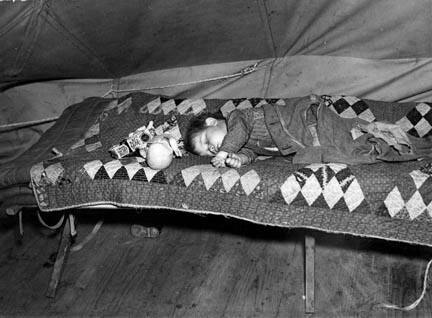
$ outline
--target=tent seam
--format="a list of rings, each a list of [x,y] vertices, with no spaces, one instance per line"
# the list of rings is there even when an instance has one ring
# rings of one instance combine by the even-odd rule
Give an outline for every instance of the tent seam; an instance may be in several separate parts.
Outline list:
[[[2,37],[8,33],[18,25],[21,19],[25,19],[27,16],[31,14],[31,8],[30,6],[25,9],[25,10],[21,12],[16,16],[11,21],[6,24],[2,25],[0,28],[0,37]]]
[[[113,72],[109,70],[109,69],[98,55],[89,48],[72,33],[67,29],[65,25],[62,24],[56,16],[51,10],[46,9],[47,17],[51,19],[46,21],[51,25],[52,28],[58,32],[68,40],[70,40],[70,43],[79,50],[86,56],[91,59],[95,59],[101,68],[109,75],[113,78],[117,77]],[[56,25],[60,27],[61,28],[57,28]]]
[[[19,48],[11,73],[12,76],[16,76],[22,72],[28,60],[32,54],[33,50],[35,46],[36,40],[39,36],[41,27],[37,27],[39,20],[40,22],[39,16],[40,17],[46,4],[46,0],[40,0],[35,3],[33,8],[28,22],[26,26],[26,30],[24,40]]]

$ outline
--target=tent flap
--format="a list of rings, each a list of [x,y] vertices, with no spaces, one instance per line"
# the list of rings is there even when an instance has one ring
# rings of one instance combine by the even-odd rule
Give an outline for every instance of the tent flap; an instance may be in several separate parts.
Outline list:
[[[29,0],[29,1],[0,1],[0,31],[1,45],[0,83],[5,83],[65,78],[113,78],[160,69],[277,57],[302,55],[339,56],[372,59],[388,59],[432,57],[432,29],[431,0],[383,0],[379,1],[361,0],[336,0],[306,1],[302,0],[246,1],[213,1],[205,0],[185,1],[162,0],[152,1],[130,0],[126,1],[108,0],[101,1]]]
[[[40,0],[14,1],[0,1],[0,90],[0,125],[57,116],[68,106],[90,96],[101,96],[113,87],[123,90],[173,86],[169,88],[145,90],[150,93],[174,96],[218,98],[245,97],[294,97],[312,93],[351,95],[383,101],[432,101],[431,63],[432,59],[432,0],[319,0],[259,0],[255,1],[167,0],[90,1]],[[17,152],[13,145],[22,144],[21,151],[34,142],[48,125],[19,132],[0,134],[0,163]],[[204,81],[212,77],[232,74],[255,62],[260,62],[260,68],[246,76],[217,81]],[[192,85],[179,85],[187,82],[197,82]]]

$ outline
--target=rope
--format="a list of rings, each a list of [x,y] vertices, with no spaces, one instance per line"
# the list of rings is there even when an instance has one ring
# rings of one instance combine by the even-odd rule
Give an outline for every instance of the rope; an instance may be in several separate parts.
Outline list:
[[[403,311],[409,311],[417,307],[424,297],[426,293],[428,276],[429,271],[432,263],[432,258],[428,263],[425,272],[423,283],[423,289],[421,294],[419,298],[411,304],[407,306],[403,307],[398,306],[393,304],[386,304],[388,303],[379,304],[378,307],[382,307],[382,308],[398,310]]]
[[[32,121],[15,123],[2,125],[0,127],[0,132],[6,132],[4,131],[14,130],[27,127],[32,126],[38,125],[55,121],[60,117],[58,115],[57,117],[53,117],[44,119],[36,120]]]
[[[72,247],[71,248],[71,252],[75,252],[80,250],[94,237],[101,227],[103,223],[103,220],[99,220],[95,225],[93,229],[89,235],[87,235],[85,239],[80,243]]]
[[[38,209],[37,214],[36,212],[39,221],[42,225],[52,230],[56,230],[60,228],[62,226],[65,216],[64,217],[64,213],[56,224],[51,226],[46,223],[42,218],[40,214],[40,212]]]

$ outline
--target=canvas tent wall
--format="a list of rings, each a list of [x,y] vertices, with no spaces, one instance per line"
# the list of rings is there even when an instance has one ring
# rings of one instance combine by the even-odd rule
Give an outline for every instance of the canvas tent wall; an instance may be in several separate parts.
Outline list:
[[[102,96],[111,89],[139,89],[191,82],[233,74],[259,61],[257,70],[244,76],[215,81],[147,90],[151,93],[193,97],[221,98],[242,97],[286,97],[301,96],[313,92],[319,94],[345,94],[386,101],[432,100],[432,0],[302,0],[212,1],[208,0],[178,1],[169,0],[147,1],[131,0],[125,1],[5,0],[0,2],[0,88],[0,125],[58,116],[64,108],[89,96]],[[13,159],[30,146],[50,124],[0,133],[0,163]]]

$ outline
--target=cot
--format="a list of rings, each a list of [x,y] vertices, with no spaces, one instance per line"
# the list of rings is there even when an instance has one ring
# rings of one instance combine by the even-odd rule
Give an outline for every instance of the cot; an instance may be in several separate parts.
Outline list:
[[[141,93],[133,93],[119,98],[91,97],[68,107],[56,122],[37,143],[16,160],[2,167],[0,178],[1,209],[11,214],[19,212],[23,206],[37,206],[41,214],[62,211],[67,215],[56,262],[47,295],[54,297],[70,244],[70,235],[74,233],[74,209],[108,207],[145,211],[149,209],[168,209],[188,213],[221,215],[267,226],[290,228],[300,228],[401,242],[417,245],[432,246],[432,235],[430,229],[432,218],[432,158],[402,162],[383,162],[366,165],[351,165],[335,163],[294,164],[291,157],[262,157],[251,165],[237,169],[212,167],[208,158],[186,153],[182,158],[175,158],[167,170],[150,169],[143,158],[134,156],[117,159],[111,156],[109,149],[132,131],[152,120],[156,128],[174,120],[181,137],[192,115],[204,112],[218,112],[227,113],[237,108],[260,107],[265,104],[289,104],[290,99],[239,98],[235,99],[180,99]],[[429,139],[432,135],[432,104],[418,102],[395,103],[361,99],[351,96],[325,96],[326,106],[344,118],[361,117],[370,121],[383,120],[398,123],[408,134]],[[313,312],[314,238],[306,236],[305,270],[306,312]]]

